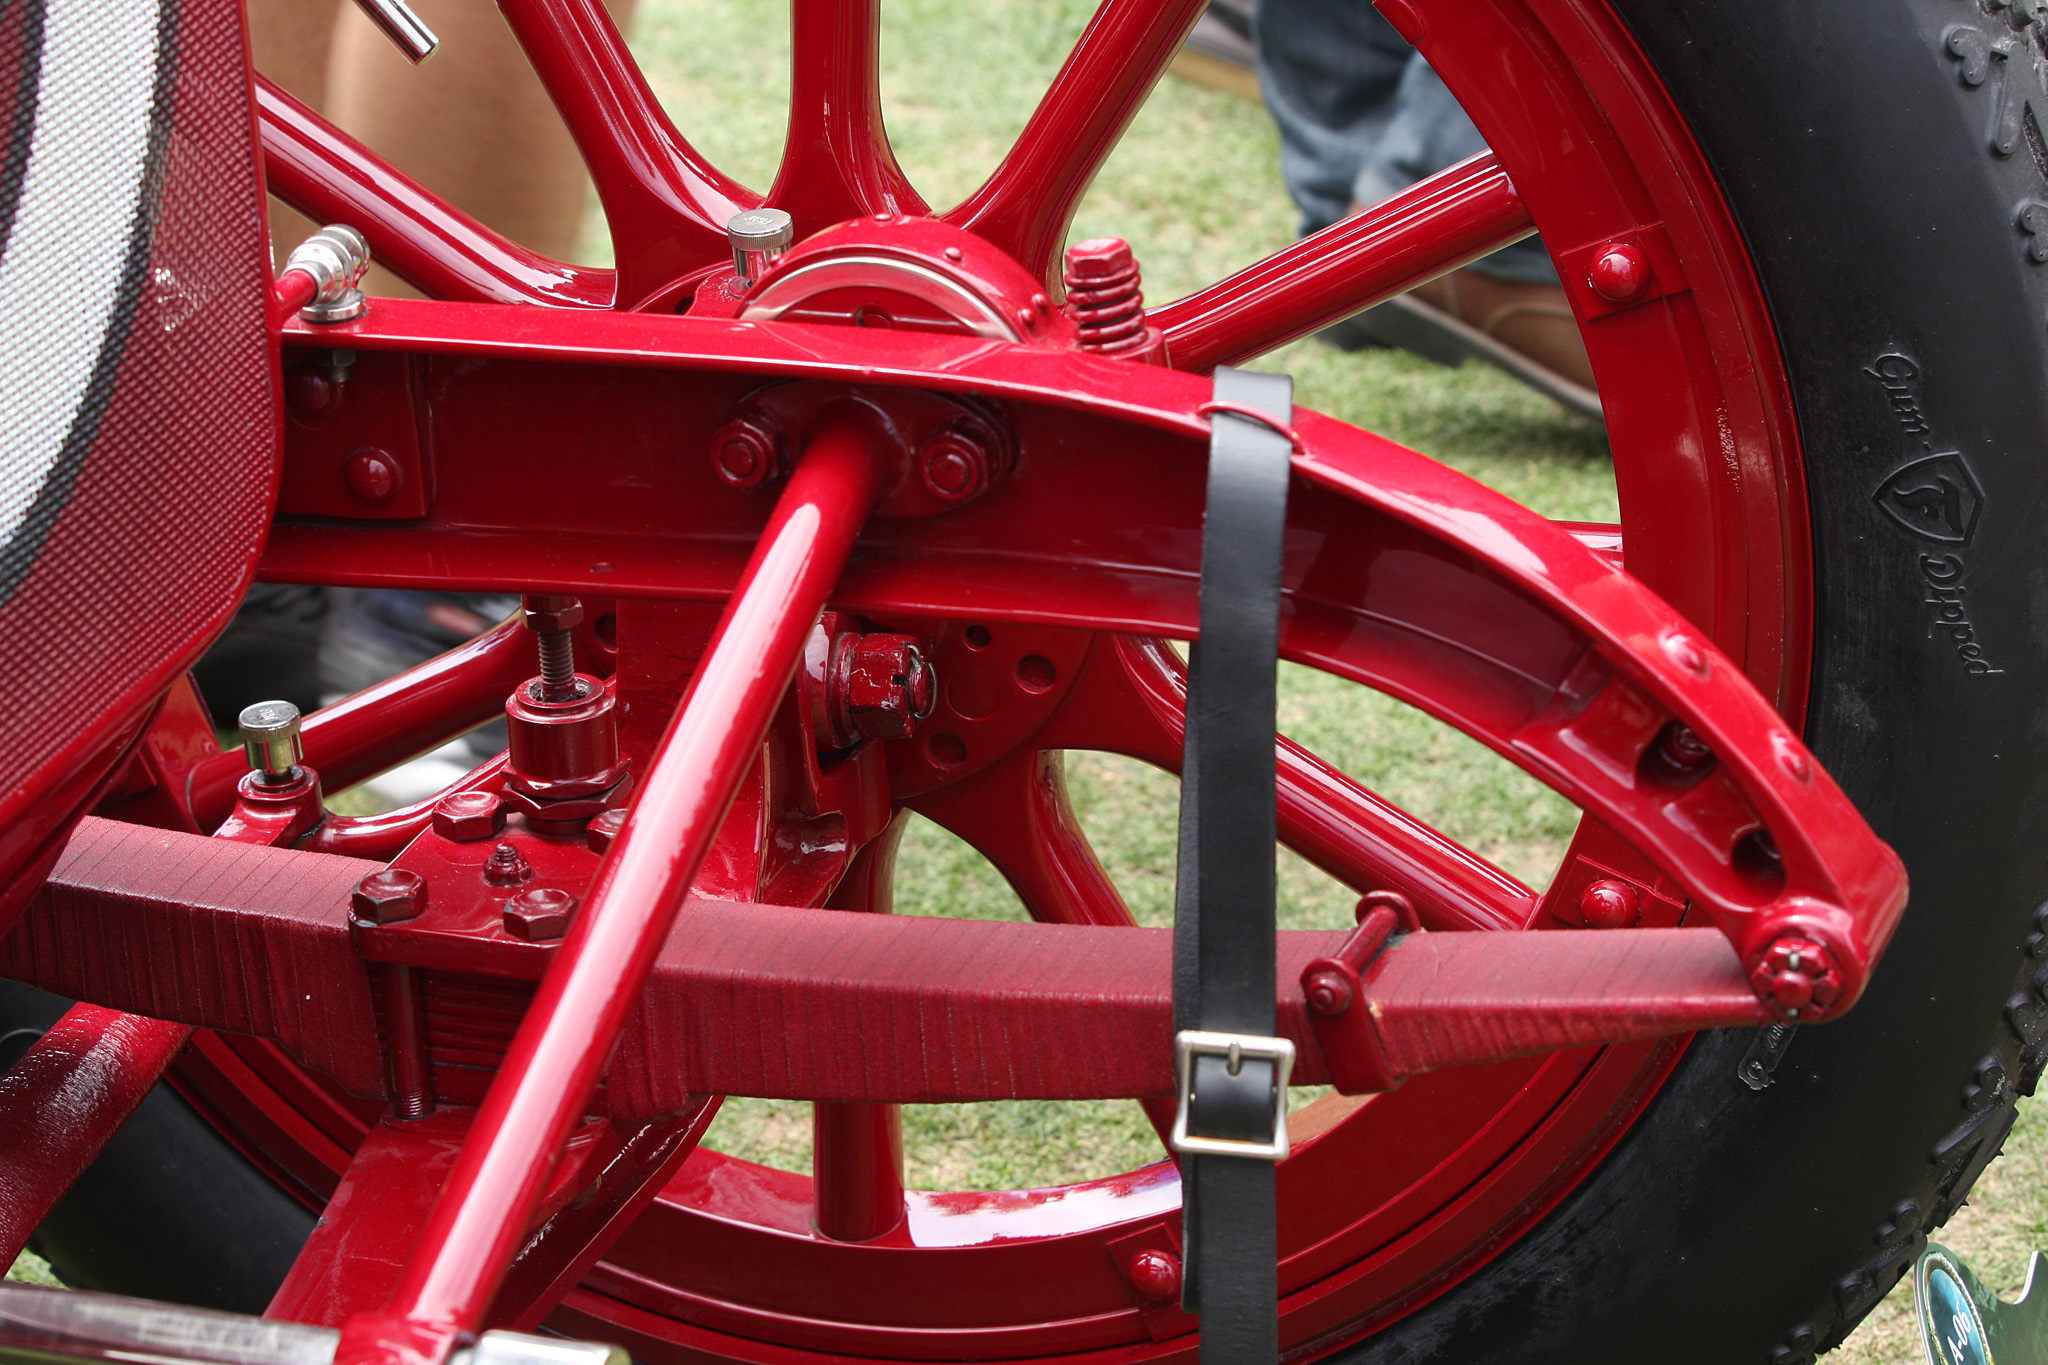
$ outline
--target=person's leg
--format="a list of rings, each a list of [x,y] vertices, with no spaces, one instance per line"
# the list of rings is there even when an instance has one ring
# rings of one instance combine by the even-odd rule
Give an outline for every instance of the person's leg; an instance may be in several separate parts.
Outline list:
[[[1262,93],[1281,133],[1283,176],[1290,194],[1302,212],[1300,231],[1304,236],[1337,221],[1352,210],[1353,185],[1365,160],[1396,113],[1396,95],[1413,50],[1378,12],[1366,4],[1339,4],[1324,0],[1258,0],[1252,19]]]
[[[1395,96],[1395,112],[1384,133],[1364,158],[1352,184],[1352,199],[1358,207],[1377,203],[1417,182],[1488,149],[1477,128],[1428,62],[1417,53],[1408,60]],[[1540,238],[1531,236],[1483,259],[1469,268],[1494,279],[1516,283],[1558,285],[1558,276]]]
[[[353,6],[339,20],[329,78],[329,117],[396,165],[486,224],[536,251],[563,259],[573,256],[589,183],[575,145],[494,5],[472,0],[413,0],[421,16],[442,37],[442,49],[427,63],[415,69]],[[611,0],[609,9],[622,28],[630,22],[634,0]]]
[[[329,62],[339,0],[248,0],[248,16],[254,65],[260,73],[316,110],[325,107]],[[272,197],[269,206],[274,262],[280,265],[292,246],[305,239],[318,226]]]
[[[1585,348],[1554,266],[1540,238],[1532,236],[1415,290],[1415,296],[1468,324],[1582,388],[1595,387]],[[1487,148],[1480,133],[1433,68],[1418,54],[1410,57],[1395,93],[1395,113],[1362,160],[1352,186],[1354,209],[1378,202]]]

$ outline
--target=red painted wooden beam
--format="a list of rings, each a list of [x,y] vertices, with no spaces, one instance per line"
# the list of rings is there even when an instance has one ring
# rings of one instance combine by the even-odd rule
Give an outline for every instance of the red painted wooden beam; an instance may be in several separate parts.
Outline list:
[[[1169,931],[841,914],[733,902],[692,901],[675,922],[607,1074],[607,1101],[614,1116],[636,1121],[683,1111],[704,1093],[905,1102],[1161,1095],[1171,1090]],[[229,846],[201,838],[88,820],[20,927],[0,944],[0,973],[115,1007],[274,1039],[360,1093],[380,1093],[377,1033],[366,976],[348,943],[345,902],[364,863],[325,855]],[[1724,936],[1709,929],[1411,935],[1371,963],[1353,1019],[1371,1019],[1392,1076],[1568,1047],[1760,1022],[1765,1015]],[[1324,1083],[1333,1075],[1303,1000],[1300,975],[1309,962],[1339,952],[1347,933],[1283,931],[1279,941],[1280,1030],[1299,1047],[1298,1083]]]
[[[296,1058],[362,1095],[382,1094],[384,1083],[368,973],[349,945],[346,927],[350,892],[371,865],[357,859],[237,843],[87,817],[13,932],[0,939],[0,975],[70,997],[154,1018],[273,1038]]]

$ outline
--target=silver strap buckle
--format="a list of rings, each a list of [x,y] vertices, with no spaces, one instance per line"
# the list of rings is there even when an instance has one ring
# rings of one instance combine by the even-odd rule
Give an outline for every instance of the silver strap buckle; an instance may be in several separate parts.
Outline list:
[[[1170,1145],[1176,1153],[1218,1155],[1278,1161],[1289,1154],[1286,1101],[1288,1083],[1295,1056],[1295,1045],[1285,1038],[1190,1030],[1182,1030],[1174,1036],[1178,1104]],[[1191,1133],[1191,1113],[1200,1098],[1193,1085],[1197,1058],[1222,1059],[1228,1076],[1237,1077],[1244,1060],[1268,1061],[1273,1065],[1268,1120],[1261,1136],[1217,1136],[1199,1131],[1205,1126],[1199,1118],[1194,1119]]]

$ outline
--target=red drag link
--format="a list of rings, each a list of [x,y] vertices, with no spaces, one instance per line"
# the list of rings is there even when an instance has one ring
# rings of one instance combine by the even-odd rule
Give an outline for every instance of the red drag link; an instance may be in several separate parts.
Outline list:
[[[436,746],[501,713],[505,695],[531,673],[531,639],[521,623],[513,619],[442,655],[306,716],[300,732],[306,763],[320,773],[329,791],[342,790]],[[228,814],[247,764],[238,749],[216,756],[194,770],[189,791],[192,807],[203,828],[214,826]]]
[[[686,894],[797,666],[804,641],[837,580],[879,488],[874,434],[863,421],[848,416],[830,421],[810,441],[743,573],[702,664],[664,738],[585,903],[520,1028],[384,1315],[362,1315],[346,1325],[336,1365],[439,1359],[460,1333],[475,1329],[522,1241],[570,1130],[581,1116]]]

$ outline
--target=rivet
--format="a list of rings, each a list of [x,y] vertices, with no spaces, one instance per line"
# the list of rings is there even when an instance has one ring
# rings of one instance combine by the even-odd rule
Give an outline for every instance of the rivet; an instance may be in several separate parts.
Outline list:
[[[1627,243],[1616,243],[1607,247],[1596,256],[1590,268],[1588,283],[1598,296],[1609,303],[1619,305],[1635,301],[1647,294],[1652,278],[1652,267],[1640,249]]]

